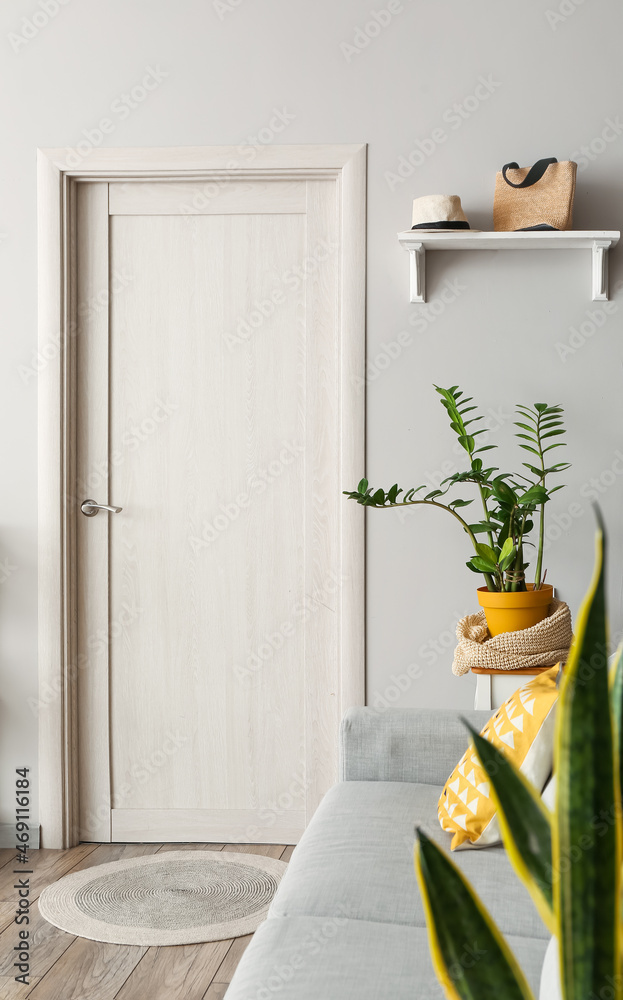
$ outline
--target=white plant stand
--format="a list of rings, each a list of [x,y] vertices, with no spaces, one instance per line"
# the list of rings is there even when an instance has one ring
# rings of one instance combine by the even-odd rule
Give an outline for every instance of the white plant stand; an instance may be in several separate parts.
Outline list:
[[[597,301],[608,299],[608,250],[619,242],[620,231],[583,231],[499,232],[443,231],[426,234],[411,230],[397,234],[399,241],[410,257],[410,303],[426,303],[426,252],[430,250],[570,250],[587,249],[591,250],[592,300]]]
[[[475,710],[493,711],[500,707],[515,691],[529,682],[550,667],[536,667],[512,671],[507,671],[476,669],[472,671],[476,676],[476,688],[474,706]]]

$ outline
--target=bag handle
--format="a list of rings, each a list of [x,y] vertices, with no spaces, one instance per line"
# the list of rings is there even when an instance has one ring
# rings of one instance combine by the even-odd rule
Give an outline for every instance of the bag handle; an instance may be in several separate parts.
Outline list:
[[[524,180],[519,183],[514,183],[507,178],[506,173],[508,169],[520,169],[517,162],[511,162],[504,165],[502,169],[502,174],[504,179],[508,185],[514,188],[525,188],[533,185],[541,179],[549,165],[557,163],[557,158],[553,157],[538,160],[530,169]]]

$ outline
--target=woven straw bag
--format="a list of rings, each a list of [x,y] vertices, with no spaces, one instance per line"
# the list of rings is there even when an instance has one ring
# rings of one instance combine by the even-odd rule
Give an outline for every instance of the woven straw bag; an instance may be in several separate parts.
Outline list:
[[[570,230],[572,225],[572,214],[576,180],[577,164],[572,161],[559,162],[554,158],[540,159],[531,168],[519,168],[516,162],[507,163],[497,174],[494,201],[494,231],[513,231],[539,229]]]

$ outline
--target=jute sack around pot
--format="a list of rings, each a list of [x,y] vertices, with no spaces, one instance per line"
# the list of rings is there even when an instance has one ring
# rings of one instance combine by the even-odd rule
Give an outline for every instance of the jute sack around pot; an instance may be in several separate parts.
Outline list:
[[[465,616],[458,622],[456,631],[458,642],[451,671],[458,676],[464,674],[474,667],[506,671],[537,666],[551,666],[567,659],[573,636],[570,611],[567,603],[554,599],[549,606],[548,617],[530,628],[491,637],[488,631],[485,614],[481,612]]]
[[[531,168],[519,168],[516,162],[505,164],[501,172],[497,172],[494,200],[494,231],[517,231],[535,229],[552,229],[562,231],[571,229],[573,204],[576,182],[577,164],[572,161],[558,162],[554,157],[539,160]]]

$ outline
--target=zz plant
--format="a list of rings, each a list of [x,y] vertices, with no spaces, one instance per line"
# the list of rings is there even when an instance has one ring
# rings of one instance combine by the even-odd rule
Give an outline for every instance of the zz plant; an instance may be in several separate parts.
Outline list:
[[[534,589],[539,590],[545,578],[543,566],[545,504],[560,486],[548,487],[548,477],[571,467],[563,462],[548,465],[548,453],[566,443],[556,439],[565,433],[561,407],[540,403],[517,406],[516,435],[521,448],[530,453],[531,460],[521,464],[531,475],[503,473],[496,467],[486,465],[482,455],[498,446],[491,444],[479,444],[479,437],[488,430],[478,425],[483,420],[472,400],[456,386],[446,389],[435,386],[450,420],[450,425],[469,461],[469,467],[444,479],[438,488],[420,495],[428,486],[422,485],[405,490],[395,484],[388,490],[370,488],[367,478],[361,479],[356,490],[344,492],[347,497],[366,507],[389,508],[421,505],[438,508],[449,513],[459,522],[471,541],[474,553],[466,565],[475,573],[483,573],[488,591],[513,592],[526,590],[525,574],[528,564],[525,560],[525,548],[537,514],[540,519],[534,582]],[[476,486],[482,510],[481,519],[470,524],[458,511],[474,503],[473,499],[444,499],[453,488],[467,484]]]
[[[620,647],[609,676],[608,671],[603,528],[600,523],[596,543],[596,563],[593,579],[578,618],[575,639],[563,674],[559,696],[555,753],[557,800],[554,814],[549,814],[539,795],[499,750],[471,729],[475,751],[488,774],[499,817],[503,840],[516,873],[528,889],[545,924],[558,940],[561,987],[564,1000],[622,999],[623,989],[621,970],[623,919],[621,908],[621,874],[623,827],[621,813],[623,682],[623,655]],[[433,962],[439,979],[451,1000],[534,1000],[530,987],[499,930],[464,877],[440,848],[418,830],[415,864],[425,906]],[[459,961],[463,941],[473,941],[487,958],[466,969]]]

